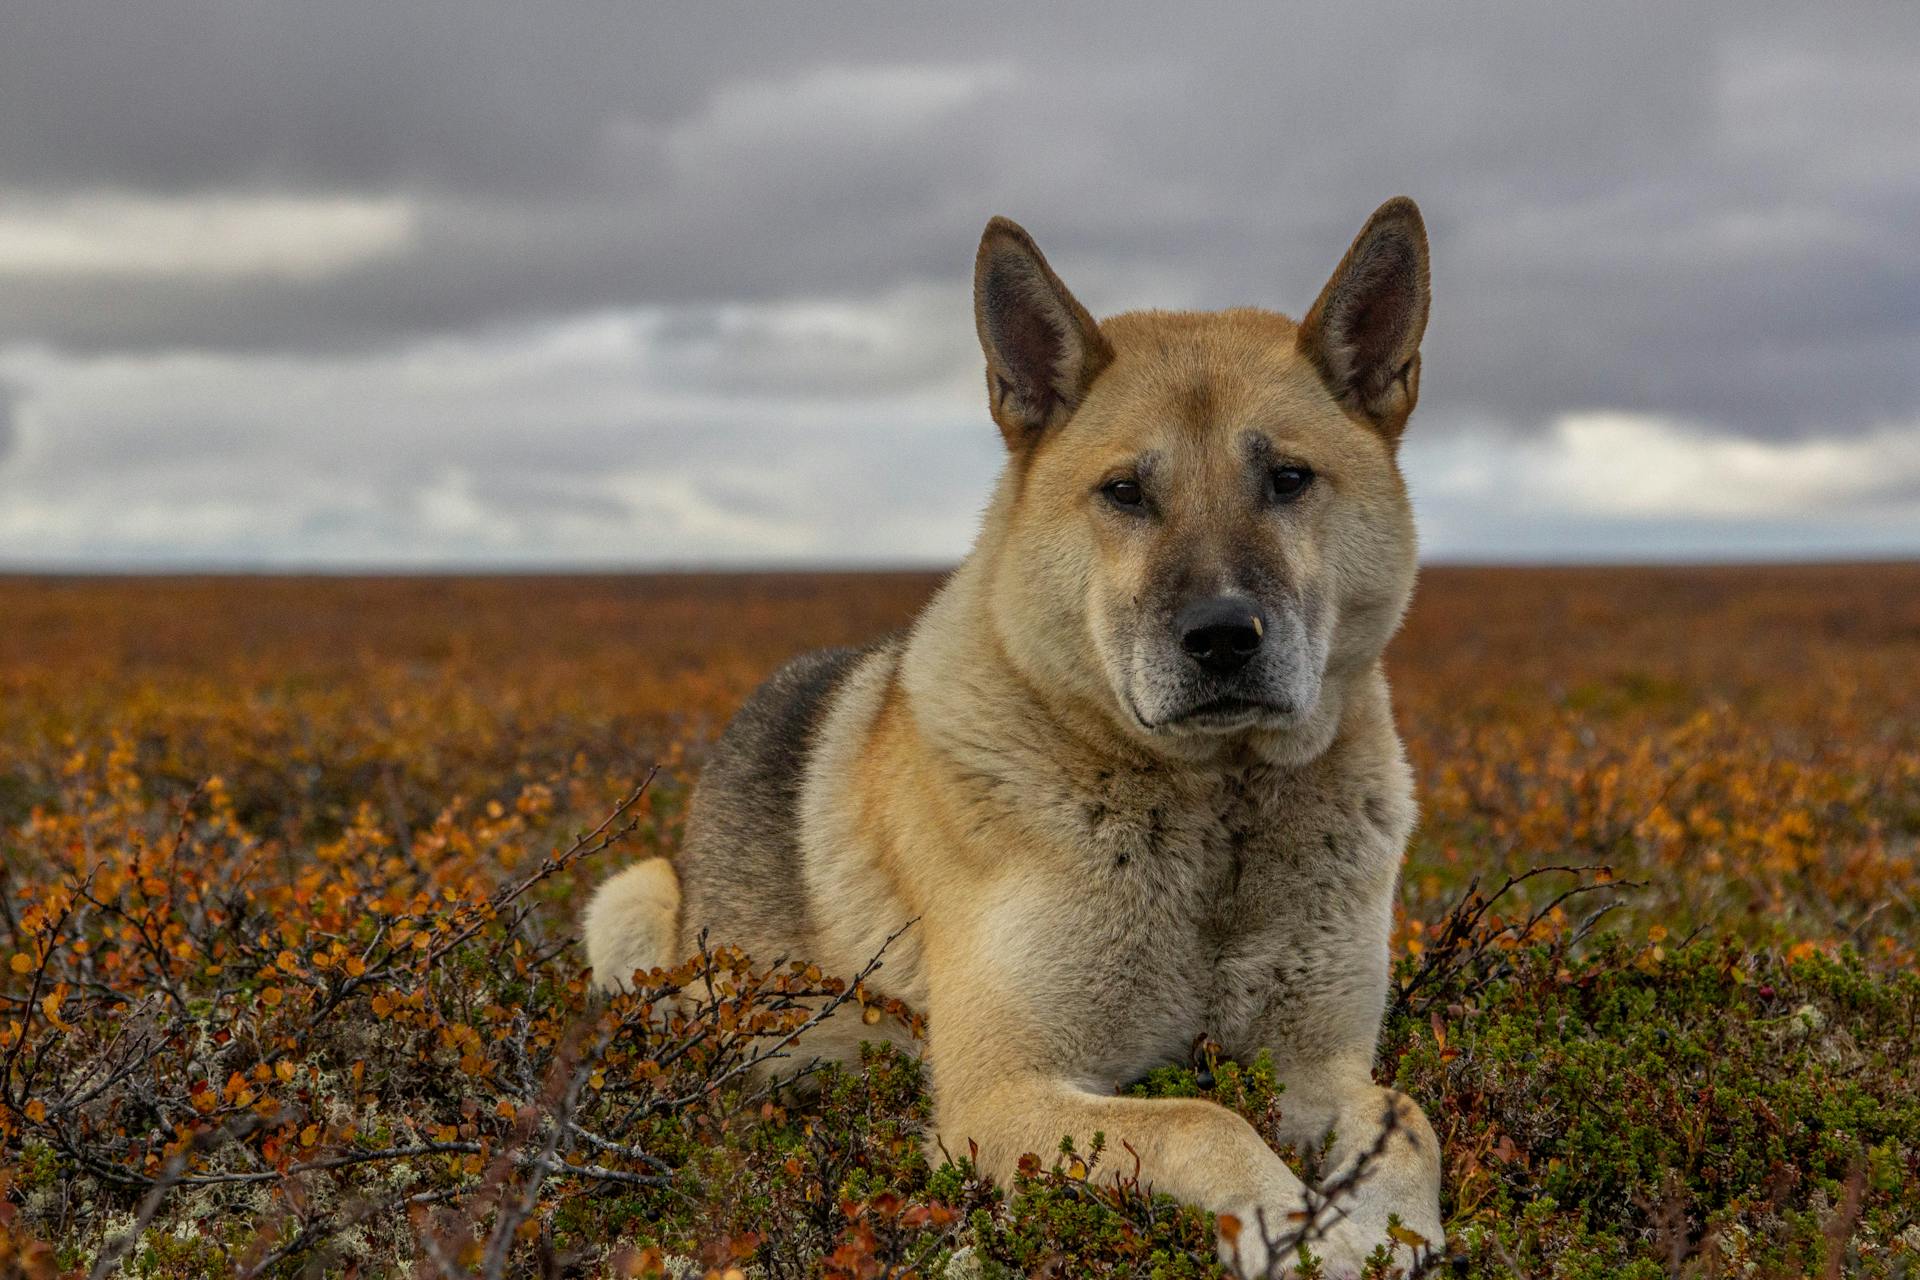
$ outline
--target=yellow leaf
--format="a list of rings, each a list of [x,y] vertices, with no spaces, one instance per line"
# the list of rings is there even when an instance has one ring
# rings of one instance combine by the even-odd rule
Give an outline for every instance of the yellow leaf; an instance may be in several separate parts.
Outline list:
[[[46,1110],[44,1103],[37,1098],[29,1102],[25,1108],[25,1114],[28,1120],[37,1123],[45,1120]]]
[[[36,961],[25,953],[17,953],[11,958],[10,967],[15,974],[26,974],[35,968]]]
[[[1430,1243],[1426,1237],[1406,1227],[1399,1225],[1393,1225],[1388,1228],[1388,1234],[1397,1242],[1412,1248],[1426,1247]]]

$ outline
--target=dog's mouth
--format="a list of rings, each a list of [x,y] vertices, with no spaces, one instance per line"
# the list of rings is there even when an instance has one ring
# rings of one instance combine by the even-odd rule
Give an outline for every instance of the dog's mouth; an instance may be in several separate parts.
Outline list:
[[[1195,705],[1154,723],[1141,718],[1143,726],[1154,731],[1225,733],[1288,721],[1294,717],[1295,709],[1291,704],[1226,694]]]

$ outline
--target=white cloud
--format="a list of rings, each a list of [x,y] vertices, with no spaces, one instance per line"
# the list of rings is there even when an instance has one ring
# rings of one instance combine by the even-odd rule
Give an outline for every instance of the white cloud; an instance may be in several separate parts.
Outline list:
[[[1631,558],[1636,556],[1737,558],[1778,554],[1913,553],[1920,550],[1920,424],[1892,426],[1839,439],[1755,440],[1656,415],[1593,411],[1562,415],[1541,433],[1464,432],[1434,437],[1411,436],[1403,459],[1429,550],[1441,556],[1488,558]]]
[[[245,276],[315,280],[405,247],[414,233],[415,211],[409,201],[396,198],[215,195],[174,197],[112,193],[37,200],[0,197],[0,276],[62,276],[129,278],[200,277],[224,281]]]
[[[820,65],[790,77],[721,84],[703,108],[675,123],[666,134],[669,153],[682,173],[698,173],[716,165],[789,155],[795,147],[815,147],[824,142],[837,150],[905,140],[935,121],[1013,81],[1013,67],[999,63],[953,65]]]

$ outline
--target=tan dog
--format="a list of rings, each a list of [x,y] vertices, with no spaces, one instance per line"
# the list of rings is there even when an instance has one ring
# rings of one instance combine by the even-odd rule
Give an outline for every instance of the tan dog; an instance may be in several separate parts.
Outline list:
[[[1388,981],[1388,938],[1399,865],[1416,810],[1380,659],[1409,602],[1416,544],[1396,446],[1415,401],[1429,294],[1426,236],[1415,204],[1395,198],[1374,213],[1302,323],[1265,311],[1123,314],[1098,324],[1065,288],[1023,229],[1001,218],[989,223],[976,258],[975,303],[992,411],[1010,454],[975,548],[903,639],[796,659],[753,696],[719,741],[698,784],[680,867],[649,859],[607,882],[585,916],[591,963],[604,986],[690,953],[701,930],[761,957],[807,957],[838,973],[856,972],[905,921],[920,921],[889,952],[877,986],[925,1012],[938,1137],[955,1153],[976,1140],[983,1170],[1005,1179],[1023,1152],[1053,1153],[1063,1136],[1131,1146],[1155,1189],[1243,1221],[1238,1264],[1252,1275],[1269,1265],[1254,1222],[1278,1237],[1311,1196],[1250,1125],[1211,1101],[1116,1097],[1116,1088],[1185,1055],[1203,1033],[1243,1059],[1269,1049],[1285,1084],[1283,1139],[1306,1150],[1335,1135],[1323,1185],[1351,1167],[1398,1118],[1332,1232],[1314,1246],[1334,1274],[1356,1273],[1396,1213],[1408,1229],[1439,1245],[1439,1146],[1419,1107],[1371,1080]],[[855,1016],[813,1031],[801,1056],[851,1057],[870,1030]]]

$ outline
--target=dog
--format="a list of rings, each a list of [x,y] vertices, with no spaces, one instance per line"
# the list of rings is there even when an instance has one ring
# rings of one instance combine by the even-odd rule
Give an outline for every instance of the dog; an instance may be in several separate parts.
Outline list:
[[[1420,1244],[1441,1245],[1439,1143],[1417,1104],[1371,1078],[1389,980],[1389,935],[1400,864],[1415,817],[1411,775],[1393,720],[1381,656],[1407,609],[1416,573],[1415,529],[1396,454],[1417,394],[1430,291],[1426,231],[1415,203],[1395,197],[1372,214],[1302,321],[1252,307],[1208,313],[1138,311],[1095,322],[1017,223],[991,220],[975,259],[974,306],[990,406],[1007,458],[974,548],[901,638],[799,657],[758,689],[716,743],[695,791],[678,866],[657,857],[625,869],[597,891],[583,920],[595,981],[611,990],[695,951],[702,933],[762,958],[806,957],[832,972],[855,973],[909,920],[871,986],[922,1011],[937,1140],[1005,1181],[1023,1156],[1103,1134],[1110,1150],[1131,1149],[1153,1189],[1222,1215],[1221,1258],[1250,1276],[1294,1263],[1290,1250],[1268,1248],[1319,1207],[1314,1250],[1332,1274],[1355,1274],[1382,1243],[1405,1265]],[[1245,1120],[1209,1100],[1124,1097],[1117,1089],[1188,1053],[1202,1035],[1243,1060],[1267,1050],[1284,1085],[1280,1142],[1325,1153],[1320,1188],[1365,1168],[1329,1207]],[[807,1033],[799,1056],[856,1061],[861,1039],[909,1037],[846,1010]]]

